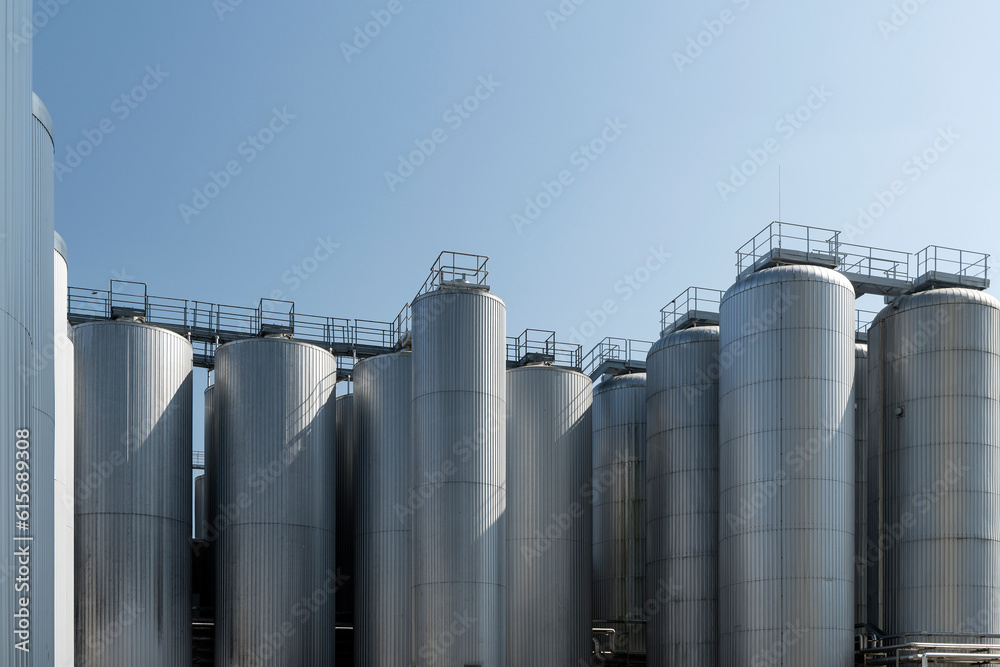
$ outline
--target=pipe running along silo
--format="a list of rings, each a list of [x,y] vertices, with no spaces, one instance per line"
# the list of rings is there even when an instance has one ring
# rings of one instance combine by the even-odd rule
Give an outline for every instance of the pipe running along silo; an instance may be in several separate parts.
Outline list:
[[[215,664],[221,667],[249,667],[334,664],[335,592],[340,582],[335,571],[335,408],[336,360],[329,352],[308,344],[277,337],[250,339],[228,343],[217,349],[214,408],[218,470],[216,490],[220,529],[215,551],[216,587]]]
[[[592,381],[581,372],[544,365],[532,365],[507,371],[507,556],[508,578],[507,620],[507,663],[524,667],[574,666],[589,663],[592,652],[591,633],[592,518],[591,513]]]
[[[720,447],[720,658],[723,665],[771,664],[781,667],[843,667],[852,663],[854,623],[854,408],[852,399],[855,353],[855,293],[850,281],[832,270],[814,266],[787,266],[761,270],[740,280],[726,292],[721,306]]]
[[[603,380],[593,391],[593,446],[592,465],[594,492],[593,497],[593,614],[595,624],[614,629],[610,649],[616,653],[640,654],[646,651],[645,631],[646,507],[646,374],[634,373]]]
[[[719,327],[706,325],[666,334],[650,350],[647,359],[647,558],[646,583],[647,599],[654,610],[647,617],[647,664],[651,667],[718,667],[718,604],[719,372]]]
[[[336,399],[336,507],[336,568],[343,581],[336,594],[337,627],[354,627],[355,594],[355,519],[356,515],[354,469],[357,452],[357,442],[354,418],[354,394],[347,394]],[[353,637],[343,639],[348,646],[353,646]]]
[[[76,529],[76,665],[83,667],[175,667],[191,660],[191,555],[192,347],[187,340],[172,332],[128,320],[81,324],[74,328],[75,355]]]
[[[855,348],[854,404],[855,410],[855,558],[854,565],[855,587],[855,624],[868,624],[868,585],[867,578],[870,549],[868,538],[868,429],[868,393],[867,389],[868,373],[868,344],[857,343]]]
[[[65,242],[59,235],[54,234],[54,322],[53,355],[55,378],[54,387],[55,407],[54,492],[55,522],[54,547],[55,558],[53,586],[55,594],[55,625],[54,662],[57,667],[73,665],[75,659],[74,646],[74,476],[74,348],[72,340],[72,330],[68,322],[68,254]]]
[[[456,281],[417,296],[412,303],[414,477],[412,497],[413,543],[413,654],[416,667],[447,665],[478,665],[482,667],[505,667],[506,534],[505,529],[506,477],[506,314],[504,302],[482,287]]]
[[[964,289],[937,289],[898,298],[880,312],[869,331],[869,443],[874,461],[875,524],[871,527],[878,549],[874,555],[881,616],[877,618],[886,633],[960,633],[967,637],[946,637],[944,642],[982,641],[967,635],[1000,634],[1000,578],[996,575],[1000,557],[997,527],[1000,522],[1000,500],[995,487],[1000,476],[1000,405],[996,389],[1000,384],[1000,300],[982,292]]]
[[[354,416],[358,449],[355,461],[357,493],[356,558],[356,603],[354,645],[354,664],[358,667],[393,667],[411,665],[412,509],[410,496],[412,469],[412,354],[405,352],[378,356],[358,362],[354,369]]]

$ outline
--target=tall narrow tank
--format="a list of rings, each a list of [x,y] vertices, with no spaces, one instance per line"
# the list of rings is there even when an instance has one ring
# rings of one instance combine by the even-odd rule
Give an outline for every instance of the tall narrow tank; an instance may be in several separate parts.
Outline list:
[[[358,448],[355,464],[357,490],[356,561],[357,567],[354,664],[358,667],[393,667],[411,665],[412,514],[416,509],[410,498],[412,470],[412,354],[396,353],[359,361],[354,370],[354,409]]]
[[[74,646],[74,478],[74,351],[71,328],[68,322],[68,254],[65,242],[59,235],[54,234],[54,331],[53,344],[55,408],[54,493],[55,523],[54,549],[55,557],[53,586],[55,597],[55,643],[54,662],[57,667],[72,665],[75,659]]]
[[[76,666],[85,667],[177,666],[191,660],[191,554],[189,546],[191,530],[192,344],[175,333],[134,322],[116,321],[84,324],[75,327],[76,557]]]
[[[343,580],[336,594],[337,623],[340,627],[353,627],[355,600],[355,528],[356,506],[355,501],[354,466],[358,448],[354,418],[354,394],[347,394],[336,399],[336,417],[337,423],[336,446],[336,469],[337,473],[336,490],[336,567]]]
[[[646,419],[646,374],[638,373],[623,375],[603,381],[593,391],[593,448],[592,465],[594,490],[593,499],[593,613],[595,622],[615,630],[612,650],[619,653],[640,654],[646,651],[644,622],[646,551],[646,456],[647,442]]]
[[[206,503],[205,486],[205,474],[195,476],[194,483],[194,506],[193,529],[194,539],[200,540],[204,539],[207,507]]]
[[[654,344],[647,357],[647,488],[647,542],[646,597],[652,610],[647,617],[647,664],[651,667],[718,667],[718,604],[719,372],[719,327],[705,326],[670,333]]]
[[[855,347],[855,371],[854,394],[855,418],[855,561],[854,565],[855,583],[855,623],[863,624],[868,622],[868,584],[867,580],[868,564],[871,546],[868,540],[868,431],[868,393],[867,389],[868,373],[868,345],[858,343]]]
[[[207,386],[204,395],[204,437],[205,467],[205,492],[206,506],[205,515],[206,523],[204,532],[207,540],[211,543],[217,539],[220,526],[217,492],[219,471],[218,448],[216,444],[215,417],[215,384]]]
[[[218,488],[213,492],[225,517],[216,546],[216,605],[215,664],[220,667],[324,665],[334,664],[335,591],[339,582],[335,570],[335,406],[336,360],[331,354],[315,346],[281,338],[259,338],[232,342],[219,347],[216,354],[215,413],[218,456]]]
[[[451,665],[505,666],[506,533],[505,528],[506,484],[506,371],[505,304],[486,290],[472,287],[442,287],[416,297],[412,305],[414,478],[413,492],[420,500],[413,514],[413,654],[416,667]]]
[[[1000,405],[996,388],[1000,385],[1000,301],[985,293],[962,289],[940,289],[901,297],[881,311],[869,331],[869,442],[873,457],[882,459],[871,482],[881,492],[877,494],[877,535],[882,628],[888,633],[1000,633],[1000,576],[1000,541],[996,540],[1000,517],[1000,497],[995,489],[1000,473]]]
[[[855,296],[851,282],[836,272],[816,266],[788,266],[761,270],[742,279],[727,291],[721,306],[720,448],[720,658],[723,665],[767,664],[782,667],[843,667],[852,664],[854,621],[854,407],[852,397],[855,354]]]
[[[592,438],[592,381],[580,372],[537,364],[507,371],[507,535],[508,596],[507,605],[507,664],[525,667],[575,666],[588,664],[592,653],[591,631],[592,519],[590,506]]]

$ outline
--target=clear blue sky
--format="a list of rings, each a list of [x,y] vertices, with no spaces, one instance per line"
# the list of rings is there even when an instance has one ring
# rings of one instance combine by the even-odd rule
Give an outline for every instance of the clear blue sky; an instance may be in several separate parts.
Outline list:
[[[556,329],[564,336],[611,298],[617,311],[588,339],[587,348],[606,335],[654,339],[660,307],[691,283],[727,288],[734,278],[735,249],[777,215],[778,166],[782,171],[782,220],[844,230],[896,179],[904,192],[856,242],[915,251],[932,242],[995,253],[1000,137],[995,81],[1000,62],[996,39],[1000,8],[994,1],[856,0],[840,3],[746,0],[691,3],[585,1],[560,21],[558,0],[452,3],[407,0],[352,3],[230,0],[166,3],[69,1],[37,31],[34,85],[54,116],[57,160],[70,167],[69,149],[114,127],[56,186],[57,227],[70,247],[70,284],[101,288],[118,275],[149,283],[149,293],[249,306],[278,289],[304,313],[389,320],[415,291],[440,249],[489,254],[493,290],[508,303],[508,335],[528,327]],[[746,183],[723,198],[717,185],[771,138],[778,149]],[[568,184],[532,224],[516,229],[511,218],[563,172]],[[404,182],[387,183],[386,172],[434,134],[445,139]],[[238,172],[198,216],[180,212],[232,160]],[[671,257],[631,294],[618,282],[647,262],[653,247]],[[917,178],[910,160],[951,128],[947,150]],[[297,286],[288,272],[321,247],[317,238],[338,246]],[[271,124],[275,109],[294,115],[261,151],[245,141]],[[344,48],[368,22],[392,20],[347,56]],[[606,131],[615,140],[593,161],[576,152]],[[776,123],[808,101],[816,108],[800,127]],[[477,91],[482,98],[465,117],[447,111]]]

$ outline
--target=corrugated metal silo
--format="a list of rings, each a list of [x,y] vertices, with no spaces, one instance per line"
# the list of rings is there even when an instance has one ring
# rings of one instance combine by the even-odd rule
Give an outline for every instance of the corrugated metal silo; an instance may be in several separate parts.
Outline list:
[[[205,474],[195,476],[194,483],[194,539],[200,540],[204,539],[207,507],[206,504],[205,481]]]
[[[985,293],[963,289],[939,289],[901,297],[881,311],[869,332],[869,441],[876,470],[871,482],[876,491],[874,534],[880,546],[874,575],[880,584],[882,630],[890,634],[915,633],[1000,634],[1000,610],[995,603],[1000,595],[1000,542],[996,538],[1000,520],[1000,496],[995,489],[1000,473],[1000,404],[997,400],[1000,377],[1000,301]]]
[[[55,408],[54,491],[55,523],[54,549],[55,557],[53,587],[55,594],[55,627],[54,662],[57,667],[73,665],[75,659],[74,644],[74,459],[74,348],[72,340],[72,331],[67,319],[68,291],[68,254],[65,242],[59,235],[54,234],[54,333],[53,344]]]
[[[773,664],[783,667],[843,667],[852,664],[854,620],[854,409],[852,398],[855,352],[855,293],[850,281],[834,271],[816,266],[787,266],[762,270],[745,277],[727,291],[721,307],[720,447],[720,657],[723,665]]]
[[[219,522],[218,499],[217,495],[219,474],[218,451],[215,424],[215,384],[207,387],[204,393],[204,437],[205,467],[205,492],[206,506],[205,517],[206,521],[205,530],[205,537],[211,544],[218,538]]]
[[[356,667],[394,667],[411,664],[412,513],[417,510],[410,498],[412,470],[412,357],[410,353],[396,353],[359,361],[354,370],[355,419],[358,447],[356,466],[357,501],[356,554],[357,571],[354,658]]]
[[[855,565],[854,569],[855,581],[855,623],[863,624],[868,622],[868,588],[867,577],[870,548],[868,540],[868,431],[868,393],[867,389],[868,371],[868,345],[858,343],[855,347],[855,370],[854,393],[855,419]]]
[[[646,599],[645,582],[646,556],[646,451],[647,447],[646,414],[646,374],[637,372],[602,381],[593,392],[593,449],[592,464],[594,491],[593,510],[593,608],[594,620],[615,630],[613,651],[635,654],[646,651],[643,607]]]
[[[469,287],[442,287],[415,297],[412,307],[414,478],[413,494],[421,500],[413,515],[413,585],[414,661],[418,667],[445,665],[478,665],[482,667],[505,666],[506,533],[505,528],[506,482],[506,345],[505,332],[506,314],[504,302],[484,289]]]
[[[175,333],[138,323],[119,321],[83,324],[75,327],[76,557],[77,666],[130,667],[135,665],[175,667],[191,660],[191,552],[189,547],[191,512],[192,348],[189,342]]]
[[[651,349],[647,358],[647,544],[646,597],[655,612],[647,616],[647,664],[653,667],[719,667],[718,628],[719,380],[719,327],[705,326],[675,332],[662,337]]]
[[[218,485],[212,492],[219,502],[220,534],[215,546],[216,578],[216,605],[215,664],[220,667],[326,665],[334,663],[335,594],[338,581],[335,571],[335,408],[336,360],[331,354],[315,346],[280,338],[258,338],[224,344],[216,352],[215,409]]]
[[[355,459],[358,445],[354,420],[354,394],[339,397],[336,401],[336,418],[337,424],[336,447],[336,471],[337,475],[336,488],[336,569],[344,578],[343,584],[338,588],[336,598],[337,620],[339,626],[353,626],[355,606],[355,536],[356,512],[354,474]]]
[[[592,652],[591,633],[592,519],[590,506],[592,438],[592,383],[589,377],[576,371],[537,364],[507,371],[507,555],[508,577],[507,619],[507,663],[524,667],[574,666],[588,664]]]

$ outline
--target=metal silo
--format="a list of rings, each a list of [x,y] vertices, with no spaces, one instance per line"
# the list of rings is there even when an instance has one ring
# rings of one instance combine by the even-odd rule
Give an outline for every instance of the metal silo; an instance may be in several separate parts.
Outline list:
[[[719,373],[719,327],[706,325],[666,334],[651,349],[647,358],[647,459],[646,468],[647,546],[646,597],[657,612],[647,616],[647,664],[653,667],[719,667],[718,635]]]
[[[1000,634],[1000,610],[995,603],[1000,595],[1000,544],[997,540],[1000,506],[996,486],[1000,473],[1000,405],[997,400],[1000,377],[1000,301],[985,293],[963,289],[939,289],[898,298],[878,315],[869,332],[869,442],[875,462],[876,520],[873,526],[881,551],[876,554],[883,630],[891,635],[906,633]]]
[[[505,530],[506,468],[505,303],[481,286],[452,281],[417,296],[412,305],[414,478],[413,549],[413,646],[415,665],[422,667],[442,665],[478,665],[482,667],[505,667],[506,534]]]
[[[855,368],[854,391],[855,423],[855,561],[854,565],[855,587],[855,624],[863,624],[868,622],[868,587],[867,578],[870,549],[868,538],[868,441],[868,393],[867,389],[868,371],[868,345],[859,343],[855,347]]]
[[[53,586],[55,594],[55,627],[54,662],[57,667],[72,665],[75,659],[74,646],[74,461],[74,350],[72,339],[72,331],[67,319],[68,291],[68,255],[65,242],[59,235],[54,234],[54,334],[53,343],[55,415],[54,495],[55,521],[54,550],[55,556]]]
[[[593,392],[593,447],[592,466],[594,491],[593,498],[593,611],[595,623],[615,629],[613,651],[620,653],[638,654],[646,651],[643,607],[646,600],[645,580],[646,558],[646,374],[637,372],[602,381]]]
[[[207,507],[206,503],[205,482],[205,474],[195,476],[194,483],[194,517],[193,521],[194,533],[194,539],[199,540],[204,539]]]
[[[76,529],[76,666],[131,667],[135,665],[175,667],[191,660],[191,552],[189,547],[191,514],[192,346],[176,333],[134,322],[115,321],[77,325],[74,330],[75,353]]]
[[[843,667],[852,664],[854,621],[854,408],[852,399],[855,353],[855,293],[850,281],[832,270],[814,266],[784,266],[751,273],[728,290],[721,305],[720,396],[720,660],[725,665],[771,664],[786,667]]]
[[[311,345],[282,338],[259,338],[232,342],[219,347],[216,354],[215,410],[218,483],[212,494],[218,499],[220,534],[215,547],[216,579],[215,665],[222,667],[334,664],[335,591],[339,582],[335,570],[335,406],[336,360],[330,353]]]
[[[358,362],[354,370],[354,407],[358,449],[356,464],[357,503],[356,550],[357,575],[354,644],[354,664],[360,667],[392,667],[411,665],[412,515],[416,508],[411,504],[412,448],[411,420],[412,402],[412,356],[409,352],[378,356]]]
[[[524,667],[572,666],[588,664],[592,653],[591,632],[592,519],[590,506],[592,437],[592,382],[584,373],[545,365],[533,365],[507,371],[507,557],[508,577],[507,610],[507,663]]]
[[[337,625],[343,627],[353,627],[355,600],[355,521],[356,514],[354,472],[355,459],[358,447],[354,422],[354,395],[348,394],[336,399],[336,475],[336,569],[344,578],[342,585],[337,589],[336,600]]]
[[[210,544],[215,542],[218,536],[218,531],[222,527],[219,523],[219,513],[217,492],[219,471],[218,454],[218,448],[216,444],[215,417],[215,384],[207,387],[204,393],[204,437],[205,467],[205,497],[206,501],[205,520],[205,537]]]

